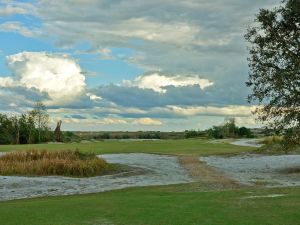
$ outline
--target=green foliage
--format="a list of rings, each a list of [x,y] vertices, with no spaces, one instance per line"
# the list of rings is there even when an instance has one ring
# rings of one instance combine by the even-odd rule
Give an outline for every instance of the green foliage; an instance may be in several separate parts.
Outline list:
[[[160,136],[160,132],[141,132],[138,134],[138,138],[141,139],[158,139],[162,138]]]
[[[253,138],[254,136],[251,131],[251,130],[245,127],[240,127],[240,128],[235,125],[235,120],[234,118],[230,118],[224,121],[226,123],[220,126],[213,126],[210,130],[209,128],[208,133],[209,137],[218,139],[229,138],[235,138],[240,137]]]
[[[185,138],[192,138],[203,137],[205,136],[205,132],[201,131],[191,130],[186,130],[185,133]]]
[[[224,137],[224,131],[223,126],[213,126],[212,128],[208,130],[208,133],[209,137],[219,139],[223,139]]]
[[[46,107],[42,102],[37,102],[35,105],[33,110],[28,113],[31,115],[34,122],[37,128],[38,134],[38,143],[45,141],[45,135],[47,135],[47,131],[49,128],[48,129],[49,116],[47,112]]]
[[[247,84],[253,90],[249,97],[249,102],[259,102],[261,106],[256,111],[259,119],[263,122],[267,123],[269,127],[279,132],[285,136],[284,144],[283,146],[287,149],[300,143],[300,65],[299,61],[300,55],[300,0],[284,0],[282,5],[272,10],[262,9],[256,17],[256,21],[255,25],[249,28],[245,38],[250,44],[250,57],[248,58],[250,70],[249,78]]]
[[[13,121],[7,116],[3,114],[0,114],[0,144],[12,144],[14,143],[13,130]]]
[[[254,136],[249,128],[244,127],[240,127],[239,129],[238,127],[238,136],[240,137],[253,138]]]
[[[27,144],[45,142],[52,140],[52,135],[48,126],[48,119],[49,117],[46,110],[45,106],[40,103],[38,105],[40,109],[36,108],[30,111],[19,116],[9,116],[4,114],[0,114],[0,144]]]
[[[110,139],[111,138],[109,133],[105,133],[100,136],[102,140],[103,139]]]
[[[70,142],[77,142],[81,140],[80,137],[73,132],[69,131],[64,131],[66,132],[62,132],[63,140],[63,141],[67,143]]]
[[[124,134],[120,137],[123,139],[129,139],[131,137],[127,134]]]

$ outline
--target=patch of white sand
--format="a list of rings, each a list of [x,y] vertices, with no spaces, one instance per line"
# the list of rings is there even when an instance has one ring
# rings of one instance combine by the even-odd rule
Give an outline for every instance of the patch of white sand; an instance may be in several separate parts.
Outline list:
[[[296,186],[300,186],[300,173],[288,173],[282,172],[290,168],[295,168],[300,166],[300,155],[288,155],[266,156],[254,154],[248,154],[242,155],[229,157],[215,156],[204,157],[200,157],[200,160],[205,162],[209,165],[224,173],[229,177],[236,180],[242,184],[251,185],[259,184],[264,186],[271,187]]]
[[[252,147],[261,147],[264,145],[262,144],[261,144],[259,139],[236,139],[238,140],[231,141],[230,144],[241,146]]]
[[[184,168],[182,168],[178,162],[177,157],[138,153],[134,153],[130,154],[115,154],[101,155],[101,157],[111,163],[118,163],[148,171],[145,173],[137,173],[125,176],[121,174],[84,178],[75,178],[54,176],[48,177],[31,177],[9,176],[0,176],[0,201],[15,199],[28,198],[46,196],[68,195],[77,194],[93,193],[138,186],[165,185],[191,182],[192,180],[187,173]]]
[[[283,194],[268,194],[270,195],[265,195],[251,196],[244,197],[241,199],[248,199],[263,198],[274,198],[286,196]]]

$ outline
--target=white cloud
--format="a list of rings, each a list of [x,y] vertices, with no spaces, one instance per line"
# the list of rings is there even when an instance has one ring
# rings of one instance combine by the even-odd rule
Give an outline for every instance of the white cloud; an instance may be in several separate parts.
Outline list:
[[[0,31],[7,32],[15,32],[27,37],[31,37],[40,35],[41,33],[39,29],[35,28],[30,28],[30,29],[24,26],[19,22],[6,22],[1,24],[0,25]]]
[[[262,126],[262,124],[260,124],[257,122],[255,117],[253,116],[251,117],[237,117],[235,118],[236,122],[237,125],[240,126],[246,126],[250,127],[257,126],[255,127],[259,126]]]
[[[103,120],[98,123],[103,124],[127,124],[127,121],[123,119],[115,118],[104,118]]]
[[[0,77],[0,87],[14,87],[15,85],[15,84],[14,80],[10,77]]]
[[[159,42],[178,43],[197,43],[196,37],[199,33],[199,28],[183,22],[175,22],[163,23],[152,21],[146,18],[131,18],[117,25],[111,29],[114,31],[106,31],[114,35],[127,38],[140,38],[149,41]]]
[[[55,119],[52,119],[51,123],[55,123],[55,121],[62,120],[63,120],[64,123],[70,124],[74,124],[91,125],[103,125],[122,124],[127,124],[128,122],[127,120],[118,118],[112,118],[108,117],[101,119],[85,118],[87,119],[69,118],[68,118],[56,116],[57,117],[52,117]]]
[[[215,107],[211,106],[192,106],[188,107],[172,106],[167,106],[168,109],[175,113],[179,115],[189,116],[202,115],[208,115],[229,116],[234,116],[247,117],[252,115],[252,113],[256,108],[256,106],[248,106],[236,105],[234,106]]]
[[[166,87],[170,86],[179,87],[188,86],[199,85],[202,90],[214,84],[213,83],[207,79],[203,79],[198,76],[194,75],[188,76],[177,75],[173,76],[169,76],[161,75],[157,73],[152,73],[154,74],[150,74],[137,77],[134,81],[127,80],[123,81],[126,86],[136,86],[142,89],[151,89],[157,92],[161,93],[165,93],[166,91]]]
[[[100,100],[104,99],[103,98],[94,94],[90,93],[86,93],[87,96],[89,96],[90,100],[96,101]]]
[[[160,125],[164,124],[159,120],[150,118],[140,118],[133,121],[134,124],[147,125]]]
[[[100,58],[103,59],[113,59],[112,52],[110,48],[99,48],[96,52],[100,54]]]
[[[85,89],[85,76],[83,75],[80,67],[75,60],[66,55],[55,54],[51,54],[44,52],[24,52],[7,57],[8,66],[12,71],[14,75],[14,79],[8,77],[0,79],[0,83],[3,86],[20,86],[28,88],[34,88],[42,92],[46,92],[52,100],[45,104],[61,104],[72,101],[81,94],[82,94]]]
[[[17,14],[26,14],[29,12],[24,8],[15,6],[7,5],[7,6],[0,8],[0,16],[7,16]]]

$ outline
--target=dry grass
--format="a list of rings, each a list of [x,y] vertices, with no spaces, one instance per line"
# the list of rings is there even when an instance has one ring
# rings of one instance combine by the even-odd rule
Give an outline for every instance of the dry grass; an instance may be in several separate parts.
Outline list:
[[[283,139],[283,137],[279,136],[269,136],[271,137],[267,137],[262,140],[261,143],[267,145],[279,144],[282,143]]]
[[[55,152],[30,150],[32,151],[18,152],[12,152],[0,157],[0,175],[20,175],[33,176],[37,175],[40,176],[59,175],[75,177],[85,177],[101,175],[106,173],[114,167],[110,164],[109,164],[104,160],[99,158],[94,154],[84,154],[77,151],[63,151]]]

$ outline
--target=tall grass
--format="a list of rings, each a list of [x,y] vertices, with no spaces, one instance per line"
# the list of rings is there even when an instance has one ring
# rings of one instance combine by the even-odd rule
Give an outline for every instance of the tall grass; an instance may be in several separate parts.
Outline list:
[[[282,143],[283,139],[283,137],[281,136],[269,136],[271,137],[267,137],[262,140],[261,143],[267,145],[271,145],[278,144]]]
[[[37,175],[41,176],[54,175],[59,175],[77,177],[86,177],[93,176],[102,175],[109,172],[114,167],[110,164],[109,164],[104,160],[99,158],[94,154],[85,154],[78,151],[61,151],[55,152],[30,150],[32,151],[18,152],[12,152],[0,157],[0,175],[21,175],[32,176]]]

